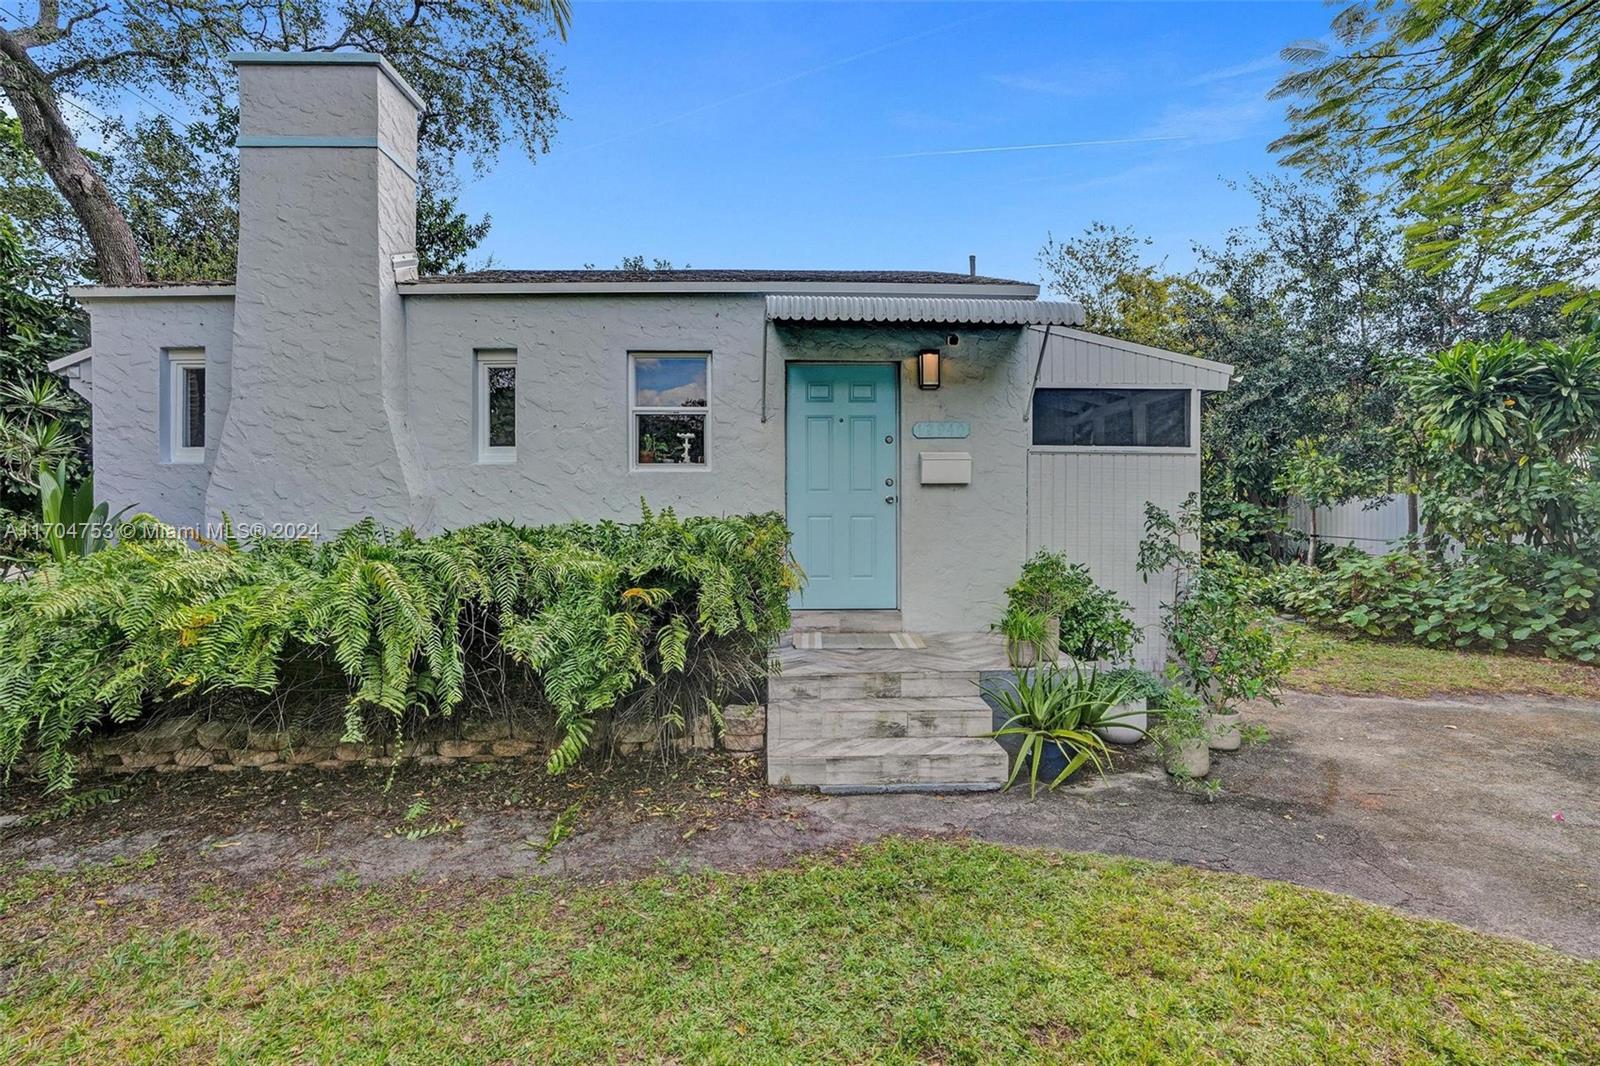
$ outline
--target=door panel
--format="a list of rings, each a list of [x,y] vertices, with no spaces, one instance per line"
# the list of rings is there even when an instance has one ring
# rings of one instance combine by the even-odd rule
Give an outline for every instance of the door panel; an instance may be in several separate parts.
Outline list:
[[[807,576],[807,586],[792,598],[792,607],[811,609],[889,609],[897,606],[898,476],[897,367],[885,365],[840,363],[836,364],[791,364],[788,368],[787,407],[787,495],[789,524],[794,533],[794,552]]]

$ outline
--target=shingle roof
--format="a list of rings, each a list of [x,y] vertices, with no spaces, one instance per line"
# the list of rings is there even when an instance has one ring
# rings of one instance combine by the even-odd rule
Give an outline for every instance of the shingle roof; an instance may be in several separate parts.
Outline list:
[[[688,282],[886,284],[923,285],[1018,285],[1031,283],[965,273],[924,271],[830,270],[756,270],[691,269],[634,271],[612,270],[484,270],[445,275],[423,275],[417,284],[449,284],[632,283],[683,283]]]

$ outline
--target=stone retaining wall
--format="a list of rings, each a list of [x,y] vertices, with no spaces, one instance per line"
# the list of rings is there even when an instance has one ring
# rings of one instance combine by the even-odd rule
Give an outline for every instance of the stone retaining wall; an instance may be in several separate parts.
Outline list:
[[[521,760],[544,763],[553,742],[543,725],[522,725],[503,720],[442,722],[435,733],[399,741],[345,743],[339,731],[298,730],[279,732],[228,720],[207,720],[191,714],[164,719],[145,728],[92,740],[77,753],[80,774],[124,774],[150,770],[163,773],[207,770],[224,774],[250,769],[272,772],[307,766],[329,770],[360,764],[389,766],[396,760],[431,765]],[[765,747],[766,707],[752,704],[725,708],[720,747],[734,752],[756,752]],[[610,730],[618,753],[625,756],[660,752],[663,730],[656,724],[624,723]],[[665,738],[674,751],[710,750],[718,745],[707,720],[691,735]]]

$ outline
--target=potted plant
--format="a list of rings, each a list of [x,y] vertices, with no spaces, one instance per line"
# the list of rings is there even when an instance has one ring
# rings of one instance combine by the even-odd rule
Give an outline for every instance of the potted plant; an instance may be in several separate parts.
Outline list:
[[[1148,735],[1150,714],[1165,694],[1167,686],[1148,672],[1131,668],[1122,668],[1101,676],[1102,684],[1120,686],[1113,690],[1119,701],[1108,709],[1095,728],[1104,739],[1117,744],[1136,744]]]
[[[990,734],[1012,753],[1012,769],[1004,788],[1010,789],[1026,767],[1029,771],[1030,795],[1035,795],[1041,776],[1052,791],[1086,763],[1102,773],[1110,752],[1104,739],[1095,731],[1095,725],[1126,692],[1124,686],[1104,684],[1095,674],[1085,675],[1075,667],[1070,675],[1051,663],[1032,671],[1018,670],[1006,681],[988,681],[983,687],[984,696],[996,707],[1000,726]]]
[[[1026,628],[1025,617],[1037,615],[1043,620],[1043,632],[1034,640],[1037,658],[1053,662],[1058,658],[1061,641],[1061,618],[1064,609],[1074,601],[1077,578],[1071,565],[1063,554],[1040,551],[1024,563],[1019,579],[1006,590],[1007,607],[1000,624],[994,627],[1006,632],[1008,623],[1014,628]]]
[[[1013,606],[1008,609],[997,627],[1005,637],[1008,661],[1014,669],[1025,669],[1033,666],[1042,655],[1050,640],[1049,621],[1043,614]],[[1049,661],[1054,659],[1050,656],[1045,656]]]
[[[1244,576],[1221,561],[1195,573],[1166,611],[1165,626],[1176,674],[1190,692],[1202,694],[1210,719],[1211,746],[1218,750],[1235,751],[1241,744],[1239,704],[1260,697],[1277,703],[1283,678],[1292,662],[1292,646],[1281,635],[1269,613],[1252,603],[1243,588]]]
[[[1210,771],[1210,733],[1207,714],[1201,701],[1180,685],[1172,685],[1163,696],[1160,721],[1148,731],[1156,742],[1168,774],[1185,779],[1203,779]]]

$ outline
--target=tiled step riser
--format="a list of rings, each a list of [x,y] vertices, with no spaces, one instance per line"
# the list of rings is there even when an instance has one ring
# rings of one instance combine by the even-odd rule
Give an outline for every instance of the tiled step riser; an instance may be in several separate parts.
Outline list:
[[[935,674],[926,676],[865,673],[788,678],[780,676],[769,679],[769,701],[782,701],[878,698],[923,698],[976,697],[979,691],[977,674]]]
[[[902,737],[979,737],[992,730],[992,715],[987,709],[920,712],[841,712],[832,708],[823,700],[780,705],[772,711],[770,722],[770,740],[883,738]],[[814,710],[801,709],[807,702],[816,702],[820,705]]]
[[[770,780],[779,785],[803,786],[888,786],[912,784],[946,785],[983,784],[999,787],[1006,777],[1005,753],[996,746],[994,755],[951,755],[781,758],[769,764]]]

